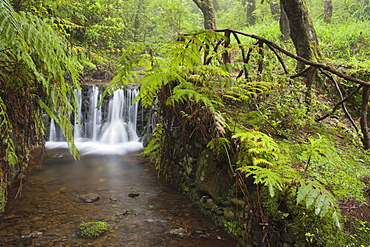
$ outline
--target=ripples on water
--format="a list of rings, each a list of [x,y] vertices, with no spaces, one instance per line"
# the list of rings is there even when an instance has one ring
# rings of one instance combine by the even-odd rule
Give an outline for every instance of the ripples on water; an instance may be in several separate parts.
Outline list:
[[[0,246],[201,246],[205,247],[226,246],[235,246],[236,242],[212,223],[210,219],[199,213],[185,196],[172,189],[163,181],[158,178],[156,172],[145,160],[136,156],[132,151],[136,151],[139,147],[137,143],[130,143],[127,155],[84,155],[78,162],[72,159],[65,149],[52,150],[60,154],[61,158],[47,159],[41,169],[35,171],[28,176],[23,188],[22,197],[14,200],[17,188],[10,192],[5,214],[0,217]],[[85,239],[77,236],[77,227],[81,222],[105,221],[111,225],[110,229],[98,238],[92,239]],[[79,199],[79,195],[93,192],[100,195],[101,199],[93,203],[84,203]],[[132,198],[127,196],[132,191],[140,193],[138,197]],[[110,150],[113,154],[115,149],[111,147]]]

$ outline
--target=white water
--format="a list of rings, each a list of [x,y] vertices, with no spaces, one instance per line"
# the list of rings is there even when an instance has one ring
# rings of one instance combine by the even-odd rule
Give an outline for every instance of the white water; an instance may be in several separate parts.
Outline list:
[[[142,144],[139,140],[136,130],[138,104],[131,104],[139,91],[136,89],[120,89],[115,91],[109,101],[107,110],[103,112],[102,106],[97,107],[100,100],[101,94],[98,86],[91,86],[88,92],[88,106],[84,105],[86,100],[83,96],[83,92],[76,90],[76,95],[80,106],[74,117],[74,135],[76,144],[81,154],[112,154],[123,155],[129,152],[137,151],[142,149]],[[60,148],[67,148],[67,144],[59,129],[53,120],[51,120],[50,127],[50,138],[46,145],[47,149]]]

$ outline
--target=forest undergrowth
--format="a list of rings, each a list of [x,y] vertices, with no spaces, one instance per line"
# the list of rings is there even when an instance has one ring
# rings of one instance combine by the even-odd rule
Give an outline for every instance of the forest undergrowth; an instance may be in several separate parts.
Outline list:
[[[237,44],[231,44],[221,33],[229,30],[219,32],[197,32],[179,37],[177,41],[166,47],[166,52],[159,57],[144,53],[145,46],[134,46],[128,49],[121,59],[118,74],[112,81],[114,85],[139,81],[142,85],[138,100],[145,106],[155,105],[159,107],[157,115],[158,121],[153,140],[149,142],[145,152],[161,174],[170,179],[174,177],[169,143],[172,129],[180,128],[184,140],[196,137],[208,140],[207,148],[213,150],[234,173],[246,179],[244,184],[254,183],[261,200],[256,209],[262,212],[257,216],[270,227],[263,228],[266,242],[272,244],[287,230],[294,238],[295,246],[366,246],[370,241],[368,234],[370,218],[369,199],[370,157],[368,151],[363,149],[362,134],[357,126],[360,120],[361,94],[352,89],[359,85],[354,82],[328,75],[324,70],[317,70],[314,82],[309,87],[304,73],[294,76],[295,61],[292,57],[281,55],[282,59],[277,59],[276,53],[268,46],[263,46],[263,38],[258,42],[243,42],[251,37],[234,38]],[[369,71],[361,59],[368,55],[365,50],[352,55],[360,57],[356,66],[327,61],[335,69],[346,69],[346,73],[364,81],[369,81]],[[336,107],[343,97],[347,99],[341,105],[343,110]],[[291,73],[285,74],[281,65]],[[291,47],[289,43],[285,43],[284,47]]]
[[[370,159],[369,150],[364,149],[365,134],[361,128],[362,110],[368,105],[360,91],[366,88],[357,81],[370,82],[370,32],[368,19],[349,19],[345,22],[335,18],[331,24],[324,24],[318,17],[314,19],[321,47],[326,57],[325,66],[307,64],[307,70],[299,73],[295,70],[297,60],[288,54],[295,54],[291,40],[282,40],[278,23],[272,16],[264,17],[263,12],[256,12],[260,19],[271,18],[249,27],[241,26],[242,33],[227,29],[218,32],[200,31],[178,36],[178,41],[168,44],[163,39],[181,31],[171,32],[164,28],[166,35],[152,35],[151,42],[161,38],[160,46],[134,42],[126,38],[127,30],[119,35],[120,45],[111,37],[95,30],[87,43],[78,43],[79,39],[67,39],[67,35],[74,34],[83,41],[82,28],[68,22],[34,16],[27,12],[16,13],[6,1],[0,12],[1,34],[6,38],[1,40],[1,94],[0,111],[3,145],[1,151],[2,157],[0,209],[4,207],[6,200],[6,186],[18,176],[22,182],[29,159],[29,150],[35,143],[42,144],[43,124],[41,120],[43,110],[60,123],[76,157],[78,152],[73,143],[72,128],[68,117],[75,107],[75,102],[70,103],[65,95],[73,95],[73,87],[79,87],[79,72],[84,68],[87,75],[95,73],[100,81],[112,78],[112,61],[121,55],[116,74],[111,83],[114,88],[130,83],[141,83],[141,92],[136,100],[146,107],[156,107],[157,123],[152,139],[144,151],[162,175],[174,181],[173,163],[170,159],[174,151],[170,138],[173,131],[179,131],[185,144],[195,138],[204,142],[201,148],[211,150],[219,159],[220,165],[229,168],[234,175],[246,184],[254,185],[259,198],[257,219],[269,226],[262,228],[265,244],[272,244],[286,232],[294,237],[295,246],[366,246],[370,244],[370,208]],[[18,119],[29,118],[25,147],[19,144],[24,128]],[[26,103],[16,101],[20,116],[11,113],[15,100],[20,94]],[[181,162],[191,162],[192,158],[189,152]],[[223,19],[231,24],[235,18]],[[105,43],[101,51],[95,46]],[[348,80],[348,76],[359,79],[355,81]],[[141,31],[135,28],[132,36]],[[277,46],[289,52],[284,54]],[[331,72],[338,71],[342,77]]]

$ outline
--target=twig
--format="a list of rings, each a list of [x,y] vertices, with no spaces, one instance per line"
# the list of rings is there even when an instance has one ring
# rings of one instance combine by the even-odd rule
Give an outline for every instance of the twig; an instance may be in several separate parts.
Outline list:
[[[333,114],[343,102],[345,102],[361,89],[364,86],[360,85],[355,89],[355,90],[350,93],[347,97],[337,103],[334,107],[331,113],[329,113],[324,116],[320,118],[314,120],[317,122],[321,121]]]
[[[343,96],[343,95],[337,82],[331,75],[321,69],[319,69],[321,73],[328,77],[334,84],[337,90],[341,100],[336,106],[337,107],[340,105],[338,104],[342,105],[342,108],[351,123],[355,129],[358,134],[359,132],[359,130],[357,126],[347,109],[344,103],[345,102]],[[359,90],[362,86],[358,86],[354,92],[349,95],[350,96],[351,96]],[[328,113],[325,117],[325,118],[333,114],[336,109],[334,108],[331,114],[329,115]],[[345,99],[347,100],[350,98],[348,97]],[[315,121],[317,121],[316,119]]]

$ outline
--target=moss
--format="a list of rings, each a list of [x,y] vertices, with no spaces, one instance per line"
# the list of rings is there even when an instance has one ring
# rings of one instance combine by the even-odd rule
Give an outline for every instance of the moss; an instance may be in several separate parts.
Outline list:
[[[323,217],[316,215],[313,208],[307,209],[302,205],[297,205],[296,200],[295,191],[291,191],[291,193],[288,193],[287,202],[287,209],[290,214],[287,220],[287,225],[289,225],[295,241],[297,247],[304,246],[312,244],[315,246],[345,246],[345,241],[346,237],[344,233],[337,227],[333,223],[333,221],[329,214]]]
[[[283,209],[280,209],[280,205],[282,200],[283,195],[279,192],[273,197],[271,197],[268,189],[266,186],[262,186],[260,190],[261,203],[265,213],[267,213],[272,220],[276,222],[283,220],[290,215],[289,214],[288,212],[283,211]]]
[[[352,234],[348,236],[347,242],[347,246],[365,246],[369,245],[370,241],[370,224],[366,222],[364,222],[355,218],[353,218],[351,222],[349,224],[348,229],[351,233]]]
[[[245,233],[245,229],[243,229],[237,221],[231,221],[224,219],[221,222],[221,223],[227,232],[231,235],[237,238],[238,239],[243,239]]]
[[[100,236],[102,234],[109,229],[110,225],[108,223],[104,222],[88,222],[86,223],[81,223],[78,228],[78,232],[80,236],[87,238],[91,238]]]
[[[305,174],[303,170],[305,167],[309,158],[307,150],[310,148],[310,143],[306,141],[305,142],[295,143],[287,141],[283,141],[279,142],[280,154],[277,161],[278,167],[282,170],[286,170],[286,164],[290,164],[296,171],[302,175],[307,175],[327,185],[337,198],[344,199],[351,197],[363,202],[365,199],[364,197],[363,184],[360,179],[370,172],[370,168],[366,164],[369,158],[363,151],[345,142],[346,141],[333,138],[331,138],[327,131],[319,147],[323,151],[322,154],[311,157],[310,164]]]

